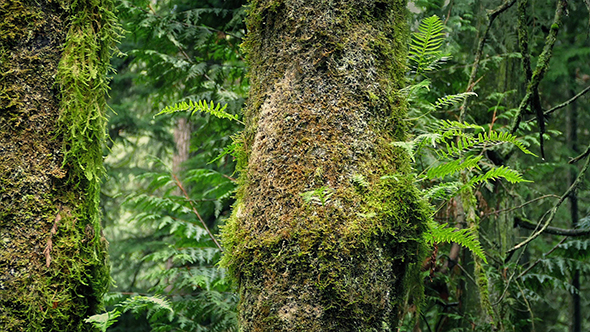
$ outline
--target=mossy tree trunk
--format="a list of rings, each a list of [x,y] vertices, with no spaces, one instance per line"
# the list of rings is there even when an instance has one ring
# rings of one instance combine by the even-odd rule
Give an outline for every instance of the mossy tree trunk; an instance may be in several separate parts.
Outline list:
[[[414,186],[407,154],[393,143],[406,140],[405,102],[399,91],[404,85],[407,39],[405,9],[406,1],[384,0],[260,0],[251,2],[246,47],[251,69],[251,90],[239,159],[240,187],[234,213],[224,230],[224,240],[228,249],[224,261],[237,280],[241,298],[240,319],[242,331],[394,331],[408,291],[420,294],[421,286],[417,274],[422,252],[421,235],[429,212]]]
[[[102,140],[104,136],[104,112],[109,54],[117,36],[116,18],[109,9],[112,5],[106,0],[70,2],[66,0],[2,0],[0,7],[0,331],[85,331],[94,330],[82,320],[98,310],[109,280],[106,256],[106,240],[101,236],[98,206],[99,184],[102,171]]]

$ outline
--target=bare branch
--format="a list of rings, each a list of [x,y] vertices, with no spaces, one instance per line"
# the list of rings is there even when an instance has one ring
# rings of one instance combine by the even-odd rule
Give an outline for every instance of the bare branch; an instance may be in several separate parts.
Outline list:
[[[544,233],[548,234],[566,236],[574,237],[581,236],[585,236],[590,234],[590,229],[565,229],[549,226],[545,229]],[[525,218],[519,217],[514,217],[515,224],[526,229],[535,230],[539,228],[539,225]]]
[[[185,198],[189,203],[190,204],[193,211],[198,218],[204,228],[221,252],[225,251],[224,250],[211,232],[195,207],[193,202],[190,198],[182,184],[176,175],[172,173],[171,175],[172,175],[175,180],[176,184],[181,191],[182,191]]]

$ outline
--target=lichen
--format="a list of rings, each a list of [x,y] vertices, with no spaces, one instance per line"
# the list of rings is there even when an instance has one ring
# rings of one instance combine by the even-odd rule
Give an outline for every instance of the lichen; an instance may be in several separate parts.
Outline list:
[[[116,21],[109,8],[114,8],[110,1],[81,2],[8,0],[0,4],[0,115],[0,204],[0,330],[12,331],[86,331],[94,329],[82,320],[98,310],[109,280],[106,258],[106,240],[101,237],[98,204],[102,154],[101,146],[104,135],[104,116],[97,116],[103,112],[109,49],[117,32]]]
[[[251,87],[248,107],[245,111],[246,127],[241,137],[239,188],[233,214],[223,230],[224,243],[228,249],[223,261],[237,281],[241,298],[240,319],[243,331],[392,331],[396,328],[399,311],[409,288],[420,289],[420,284],[408,288],[407,275],[415,275],[423,253],[422,233],[430,213],[428,206],[420,199],[410,172],[409,159],[402,149],[393,146],[391,142],[405,140],[405,101],[398,91],[405,85],[406,31],[404,1],[286,1],[251,1],[248,23],[249,36],[244,44],[251,67]],[[331,194],[314,200],[309,198],[325,190]],[[352,178],[363,179],[362,191]]]

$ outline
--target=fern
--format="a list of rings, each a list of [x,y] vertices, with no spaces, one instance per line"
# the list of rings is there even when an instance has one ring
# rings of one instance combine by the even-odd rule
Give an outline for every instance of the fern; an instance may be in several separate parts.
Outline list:
[[[317,189],[305,192],[300,194],[300,195],[306,203],[322,205],[323,206],[330,202],[330,199],[334,192],[334,190],[330,188],[324,186]]]
[[[419,75],[436,69],[438,63],[445,59],[445,56],[440,49],[444,41],[445,33],[443,32],[444,26],[441,20],[436,15],[425,19],[421,22],[417,32],[412,34],[409,53],[409,58],[417,75]]]
[[[438,98],[434,104],[433,103],[434,108],[439,109],[446,106],[450,106],[462,101],[469,96],[477,96],[477,94],[473,92],[465,92],[463,93],[455,94],[451,95],[447,95],[443,97]]]
[[[119,306],[121,307],[123,312],[130,311],[137,314],[143,311],[147,311],[147,318],[156,322],[160,317],[166,317],[170,321],[173,319],[174,311],[171,306],[169,301],[160,296],[145,296],[137,295],[123,301]]]
[[[474,177],[469,180],[466,186],[472,187],[477,184],[500,178],[505,178],[509,183],[532,182],[522,178],[522,176],[516,171],[509,168],[505,166],[502,166],[493,168],[485,173]]]
[[[457,159],[440,165],[429,169],[427,173],[427,178],[433,179],[438,178],[443,178],[448,175],[457,173],[461,171],[466,169],[479,168],[478,163],[482,158],[482,156],[475,156],[477,157],[468,156],[463,160]]]
[[[170,114],[183,111],[187,111],[190,112],[191,116],[198,112],[202,112],[210,114],[219,118],[229,119],[237,122],[243,124],[243,122],[238,119],[238,115],[233,115],[226,112],[227,104],[223,105],[223,106],[219,103],[215,104],[212,100],[209,104],[205,100],[200,100],[196,102],[191,100],[190,100],[177,103],[172,106],[167,106],[160,112],[155,116],[166,114]]]
[[[539,288],[546,287],[553,290],[556,288],[560,288],[572,294],[578,293],[578,291],[569,281],[560,279],[546,274],[534,274],[530,273],[522,277],[523,282],[529,287],[534,288]]]
[[[479,133],[476,138],[459,130],[447,130],[436,142],[445,144],[445,149],[439,149],[436,151],[441,157],[450,158],[459,155],[467,150],[482,146],[489,147],[501,144],[509,143],[512,144],[526,154],[537,156],[527,149],[522,142],[517,139],[517,137],[507,132],[500,132],[492,131],[488,133]],[[445,139],[454,136],[460,138],[455,141],[446,142]]]
[[[112,325],[117,322],[117,318],[121,315],[120,311],[116,309],[102,314],[98,314],[88,317],[84,321],[91,324],[101,332],[106,332],[108,327]]]
[[[392,142],[391,145],[399,147],[405,150],[412,161],[415,161],[414,153],[414,149],[415,141],[410,141],[406,142]]]
[[[423,190],[423,197],[431,201],[438,200],[446,200],[456,195],[457,192],[462,188],[462,184],[459,182],[448,182],[433,186],[430,188]]]
[[[458,229],[449,227],[447,223],[440,225],[434,222],[430,222],[428,231],[423,235],[426,242],[430,244],[446,242],[451,243],[456,243],[468,249],[487,263],[485,255],[480,243],[475,234],[469,229]]]
[[[449,120],[435,120],[431,126],[432,130],[436,132],[443,133],[447,131],[455,130],[459,129],[460,130],[466,130],[471,129],[483,131],[485,129],[478,125],[465,122],[461,122]]]

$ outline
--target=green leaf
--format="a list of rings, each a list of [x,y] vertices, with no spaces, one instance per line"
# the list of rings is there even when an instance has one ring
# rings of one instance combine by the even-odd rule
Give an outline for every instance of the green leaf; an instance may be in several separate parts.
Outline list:
[[[468,249],[487,263],[486,257],[479,241],[474,233],[469,229],[458,229],[449,227],[447,223],[440,225],[434,222],[428,222],[429,230],[423,235],[426,242],[431,244],[436,243],[448,242],[449,243],[456,243]]]
[[[207,101],[202,100],[196,101],[189,100],[177,103],[172,106],[167,106],[160,112],[156,116],[167,114],[171,114],[177,112],[186,111],[191,112],[191,116],[198,112],[202,112],[210,114],[219,118],[223,118],[239,122],[239,123],[244,124],[238,119],[238,115],[233,115],[226,112],[227,104],[223,105],[223,106],[219,103],[215,104],[212,100],[208,105]]]

